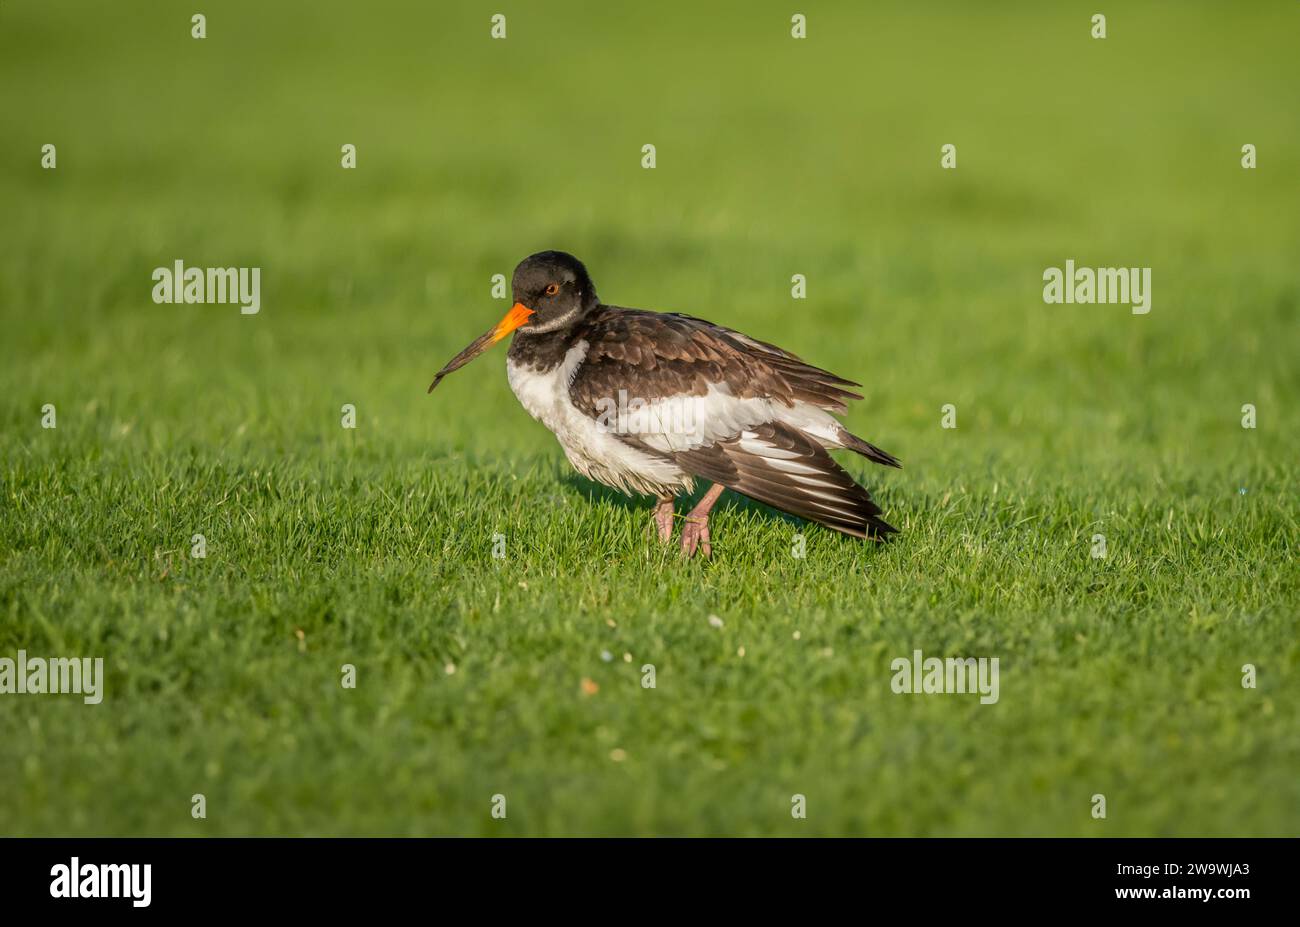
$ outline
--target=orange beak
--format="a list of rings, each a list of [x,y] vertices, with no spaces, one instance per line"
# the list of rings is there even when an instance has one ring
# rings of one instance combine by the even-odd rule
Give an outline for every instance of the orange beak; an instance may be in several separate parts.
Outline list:
[[[521,303],[515,303],[499,323],[469,345],[444,366],[438,373],[428,389],[430,394],[443,377],[468,363],[492,345],[504,338],[527,321],[535,312]]]

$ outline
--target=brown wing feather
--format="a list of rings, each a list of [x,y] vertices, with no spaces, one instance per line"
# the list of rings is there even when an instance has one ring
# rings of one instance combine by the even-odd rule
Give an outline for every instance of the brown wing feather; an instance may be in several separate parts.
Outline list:
[[[866,491],[814,441],[795,429],[776,422],[756,427],[730,440],[673,455],[678,465],[691,474],[715,482],[785,512],[808,519],[852,536],[880,539],[897,530],[879,517],[882,511]]]
[[[705,396],[711,384],[725,384],[736,398],[771,398],[791,406],[802,401],[831,412],[846,412],[846,401],[862,397],[844,388],[858,384],[817,368],[776,347],[694,317],[601,306],[600,314],[591,320],[586,334],[589,350],[569,391],[576,405],[593,415],[599,399],[617,396],[620,389],[643,399],[674,395]]]

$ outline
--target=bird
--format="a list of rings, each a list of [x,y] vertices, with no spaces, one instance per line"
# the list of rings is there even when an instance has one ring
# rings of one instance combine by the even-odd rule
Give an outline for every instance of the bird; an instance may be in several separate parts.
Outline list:
[[[554,433],[572,466],[583,476],[624,493],[653,496],[652,526],[661,542],[671,545],[678,495],[694,493],[696,480],[713,483],[683,520],[679,545],[684,558],[713,555],[708,516],[726,488],[771,507],[859,539],[881,541],[896,533],[868,492],[828,452],[839,448],[852,451],[879,465],[902,468],[898,458],[848,431],[837,418],[859,394],[850,390],[861,385],[823,370],[776,346],[691,315],[619,307],[602,303],[584,263],[565,251],[536,252],[518,264],[512,278],[513,305],[499,323],[468,345],[439,371],[427,391],[507,336],[512,336],[506,362],[509,385],[527,412]]]

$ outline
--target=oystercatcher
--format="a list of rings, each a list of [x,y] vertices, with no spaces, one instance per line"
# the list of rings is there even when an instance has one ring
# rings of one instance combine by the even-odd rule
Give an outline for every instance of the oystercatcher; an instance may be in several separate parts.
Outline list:
[[[773,345],[689,315],[622,308],[601,303],[585,266],[569,253],[545,250],[520,262],[512,278],[514,305],[497,325],[447,363],[428,389],[513,332],[507,359],[508,380],[523,407],[555,434],[573,466],[586,477],[628,493],[636,492],[656,497],[653,520],[661,541],[671,542],[675,496],[692,490],[696,477],[714,483],[685,518],[681,536],[682,554],[711,556],[708,514],[725,487],[776,508],[852,536],[879,540],[894,532],[869,494],[828,454],[828,449],[849,449],[879,464],[901,468],[897,458],[848,432],[832,414],[846,412],[846,400],[863,398],[845,388],[860,385],[813,366]]]

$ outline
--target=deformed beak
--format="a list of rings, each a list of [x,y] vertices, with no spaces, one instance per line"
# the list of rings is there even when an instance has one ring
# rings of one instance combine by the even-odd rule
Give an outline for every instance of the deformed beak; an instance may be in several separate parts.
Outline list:
[[[515,303],[502,320],[490,330],[475,340],[446,364],[438,373],[428,389],[428,393],[432,392],[444,376],[467,364],[492,345],[504,338],[527,321],[534,311],[519,303]]]

